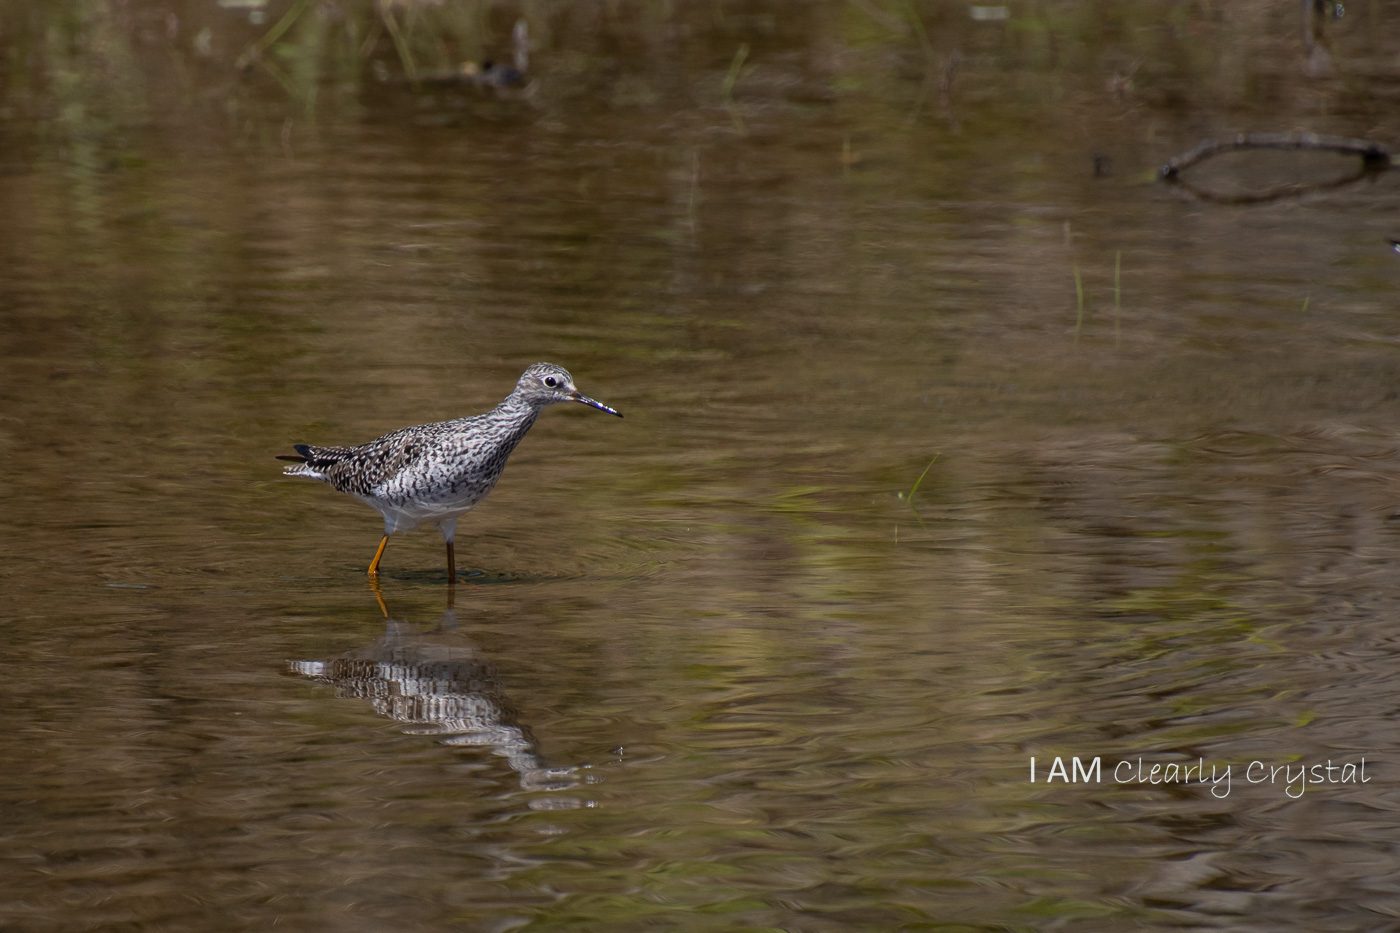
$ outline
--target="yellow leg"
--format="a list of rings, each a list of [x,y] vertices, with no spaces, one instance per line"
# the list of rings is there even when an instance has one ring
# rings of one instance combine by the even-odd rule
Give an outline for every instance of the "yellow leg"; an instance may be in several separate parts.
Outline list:
[[[389,535],[385,534],[381,539],[373,559],[368,569],[368,576],[377,578],[379,565],[386,548],[389,541]]]
[[[446,542],[446,550],[448,577],[449,586],[454,586],[457,578],[455,567],[455,556],[454,543],[450,540]]]

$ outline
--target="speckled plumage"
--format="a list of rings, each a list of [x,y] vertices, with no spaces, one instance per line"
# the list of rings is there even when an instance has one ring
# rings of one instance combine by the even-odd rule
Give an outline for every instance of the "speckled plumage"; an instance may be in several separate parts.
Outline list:
[[[573,400],[621,417],[617,411],[578,392],[568,371],[550,363],[536,363],[525,370],[513,391],[491,411],[474,416],[402,428],[359,446],[294,445],[299,455],[280,458],[298,462],[284,471],[287,475],[317,479],[374,507],[384,517],[385,536],[369,572],[375,574],[388,536],[430,521],[438,524],[448,548],[449,573],[455,578],[452,547],[457,519],[483,499],[496,484],[510,454],[532,426],[543,407]]]

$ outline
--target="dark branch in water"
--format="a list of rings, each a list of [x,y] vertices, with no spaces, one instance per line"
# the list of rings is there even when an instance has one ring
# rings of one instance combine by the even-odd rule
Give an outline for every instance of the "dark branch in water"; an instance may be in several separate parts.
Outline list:
[[[1292,134],[1239,134],[1231,138],[1205,141],[1187,152],[1168,161],[1158,172],[1161,179],[1200,200],[1219,204],[1250,205],[1274,202],[1347,186],[1374,176],[1391,167],[1392,158],[1387,148],[1369,140],[1304,133]],[[1185,170],[1216,155],[1235,151],[1260,149],[1296,151],[1331,152],[1359,156],[1361,161],[1355,170],[1341,177],[1324,181],[1286,185],[1248,193],[1220,193],[1193,185],[1183,174]]]
[[[1170,160],[1161,167],[1159,174],[1164,181],[1177,181],[1181,172],[1208,158],[1222,153],[1253,149],[1326,151],[1360,156],[1364,167],[1370,171],[1389,167],[1392,157],[1387,149],[1374,141],[1308,133],[1286,134],[1260,133],[1256,134],[1238,134],[1231,138],[1219,140],[1207,140],[1185,153]]]

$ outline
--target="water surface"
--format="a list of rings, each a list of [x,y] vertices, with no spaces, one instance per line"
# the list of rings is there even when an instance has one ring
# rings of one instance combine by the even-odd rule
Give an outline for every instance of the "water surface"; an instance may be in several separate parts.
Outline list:
[[[1397,142],[1395,2],[1348,3],[1344,17],[1300,24],[1296,4],[1211,7],[829,3],[726,6],[392,4],[252,5],[69,3],[8,9],[0,43],[0,281],[5,623],[0,923],[14,928],[585,929],[1380,929],[1397,916],[1400,608],[1396,422],[1400,412],[1396,174],[1247,207],[1206,202],[1154,180],[1156,166],[1208,136],[1297,129]],[[624,421],[576,406],[544,413],[492,496],[461,524],[452,604],[434,531],[396,539],[377,595],[362,576],[381,529],[372,511],[310,483],[281,479],[274,456],[296,442],[359,442],[401,425],[484,411],[537,359],[559,361]],[[1228,191],[1325,181],[1353,162],[1272,155],[1222,158],[1198,178]],[[517,18],[528,21],[530,85],[502,92],[442,78],[466,59],[509,61]],[[1304,786],[1248,778],[1248,767],[1361,762],[1369,782]],[[1117,762],[1231,766],[1232,784],[1114,780]],[[1099,783],[1049,783],[1055,758],[1102,761]]]

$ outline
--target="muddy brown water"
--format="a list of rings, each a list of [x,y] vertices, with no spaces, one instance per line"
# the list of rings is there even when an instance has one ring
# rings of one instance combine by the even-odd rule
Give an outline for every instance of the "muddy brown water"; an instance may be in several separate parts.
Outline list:
[[[15,929],[1125,929],[1382,929],[1400,915],[1395,852],[1400,842],[1400,255],[1396,173],[1247,208],[1207,203],[1154,181],[1155,166],[1212,134],[1303,129],[1400,143],[1400,3],[1359,1],[1304,36],[1294,5],[1039,4],[567,5],[528,7],[530,85],[522,91],[403,79],[510,52],[513,8],[391,4],[399,50],[379,5],[141,3],[18,4],[0,13],[0,316],[4,616],[0,716],[0,925]],[[492,495],[458,529],[463,580],[450,606],[434,531],[405,535],[388,549],[379,603],[362,575],[381,530],[375,513],[320,486],[281,479],[274,456],[296,441],[361,442],[394,427],[487,409],[535,359],[560,362],[624,421],[576,406],[543,415]],[[1353,163],[1276,154],[1222,158],[1199,177],[1228,189],[1323,180]],[[281,38],[239,63],[280,22]]]

